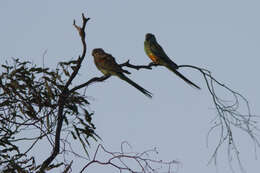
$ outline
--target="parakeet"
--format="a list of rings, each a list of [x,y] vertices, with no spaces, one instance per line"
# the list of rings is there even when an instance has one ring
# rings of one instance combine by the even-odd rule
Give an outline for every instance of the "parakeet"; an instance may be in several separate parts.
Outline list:
[[[171,60],[164,51],[162,47],[158,44],[154,35],[150,33],[147,33],[145,37],[144,46],[145,51],[148,57],[155,63],[166,67],[171,71],[173,72],[187,83],[197,88],[198,89],[200,89],[201,88],[189,80],[179,72],[177,71],[178,67],[178,65]]]
[[[124,73],[129,74],[131,73],[126,70],[122,69],[121,66],[119,66],[112,55],[107,53],[101,48],[100,48],[93,49],[92,54],[93,58],[94,56],[94,61],[97,68],[105,75],[112,75],[116,76],[125,81],[140,91],[147,96],[151,98],[152,97],[152,93],[151,93],[134,82],[125,75],[124,74]]]

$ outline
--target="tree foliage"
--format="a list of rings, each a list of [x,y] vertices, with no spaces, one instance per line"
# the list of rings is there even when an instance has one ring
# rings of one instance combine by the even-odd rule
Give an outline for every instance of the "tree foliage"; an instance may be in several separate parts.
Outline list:
[[[60,63],[57,69],[53,71],[47,68],[38,67],[29,62],[22,62],[18,59],[13,59],[13,62],[8,62],[4,65],[2,65],[3,71],[0,77],[1,78],[0,82],[1,92],[0,96],[1,102],[0,107],[1,111],[0,142],[1,149],[0,156],[1,164],[6,163],[6,167],[9,171],[14,170],[19,168],[19,165],[25,165],[21,168],[29,167],[36,170],[37,166],[34,161],[34,156],[28,158],[27,154],[38,141],[47,139],[50,145],[54,146],[56,142],[54,138],[57,133],[56,129],[59,119],[57,119],[57,115],[61,115],[63,118],[65,123],[61,131],[62,135],[71,135],[75,140],[79,140],[87,154],[87,148],[89,137],[96,140],[99,138],[95,131],[95,127],[92,121],[92,117],[93,113],[89,113],[86,108],[89,103],[85,96],[75,91],[69,92],[64,86],[65,83],[63,79],[70,76],[69,68],[75,65],[76,61],[64,62]],[[25,152],[21,152],[19,147],[20,141],[28,143],[28,147]],[[62,114],[59,114],[61,107],[63,108]],[[29,133],[34,134],[24,138]],[[62,140],[66,143],[66,139]],[[58,140],[61,141],[62,137]]]

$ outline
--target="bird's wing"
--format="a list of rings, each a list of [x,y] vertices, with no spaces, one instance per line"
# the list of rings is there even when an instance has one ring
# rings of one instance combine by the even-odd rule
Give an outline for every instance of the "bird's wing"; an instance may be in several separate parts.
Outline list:
[[[150,40],[150,45],[151,51],[154,55],[160,58],[162,58],[167,57],[167,56],[162,47],[156,42],[151,42]]]
[[[178,65],[171,60],[167,55],[161,46],[156,42],[150,42],[150,45],[152,53],[162,61],[165,63],[161,65],[167,65],[165,64],[171,65],[176,68],[178,68]]]
[[[115,59],[112,55],[108,54],[106,54],[102,59],[100,65],[101,68],[110,72],[123,72],[123,70],[117,63]]]

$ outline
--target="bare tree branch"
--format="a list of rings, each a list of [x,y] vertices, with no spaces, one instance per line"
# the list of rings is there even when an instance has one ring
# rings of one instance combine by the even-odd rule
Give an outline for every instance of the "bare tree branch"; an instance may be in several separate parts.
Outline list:
[[[147,69],[151,70],[153,66],[161,66],[152,62],[147,65],[136,65],[130,64],[130,60],[128,60],[124,63],[120,64],[121,67],[127,67],[132,68],[138,70],[143,69]]]
[[[220,128],[220,133],[219,142],[215,149],[215,150],[209,162],[210,164],[214,159],[214,163],[217,164],[217,154],[221,146],[226,142],[228,150],[228,157],[230,163],[233,159],[233,155],[234,155],[239,165],[242,172],[244,172],[244,169],[240,160],[239,151],[237,147],[237,140],[235,139],[233,134],[235,130],[233,129],[235,128],[239,129],[246,133],[252,140],[254,144],[255,149],[260,147],[259,139],[257,137],[260,130],[257,126],[257,121],[254,119],[259,117],[251,114],[250,106],[248,100],[242,95],[214,78],[209,70],[189,65],[181,65],[178,67],[183,68],[181,67],[191,68],[199,71],[203,76],[206,83],[207,88],[212,98],[215,107],[217,111],[217,115],[215,119],[214,118],[214,123],[213,127],[209,130],[207,140],[211,132],[215,129]],[[232,95],[233,99],[229,101],[226,101],[218,96],[216,87],[218,86],[223,88],[227,93]],[[246,108],[246,113],[242,114],[239,109],[244,104]]]
[[[86,82],[71,89],[70,92],[73,92],[77,90],[88,86],[93,83],[97,82],[101,82],[109,78],[111,76],[106,75],[108,76],[96,77],[95,77]]]
[[[112,152],[105,149],[103,145],[99,144],[94,154],[93,159],[89,162],[81,169],[80,173],[83,173],[90,165],[95,164],[111,166],[115,168],[121,172],[123,171],[127,171],[133,173],[158,173],[159,170],[164,171],[168,173],[173,173],[172,167],[175,165],[177,166],[181,163],[175,160],[169,161],[168,162],[151,158],[153,154],[157,155],[158,153],[157,149],[156,148],[142,152],[143,153],[129,152],[124,152],[125,144],[130,145],[126,142],[122,142],[121,145],[121,152]],[[106,161],[102,161],[97,158],[100,152],[103,154],[107,154],[111,157]],[[132,167],[128,166],[128,161],[131,161],[137,164],[132,169]],[[155,166],[157,165],[158,167]]]

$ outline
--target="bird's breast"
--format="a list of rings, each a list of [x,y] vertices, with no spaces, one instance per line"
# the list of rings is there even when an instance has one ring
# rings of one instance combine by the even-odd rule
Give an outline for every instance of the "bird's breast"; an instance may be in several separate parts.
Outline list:
[[[158,58],[156,56],[151,53],[148,54],[148,55],[151,60],[155,63],[159,63],[158,60]]]

